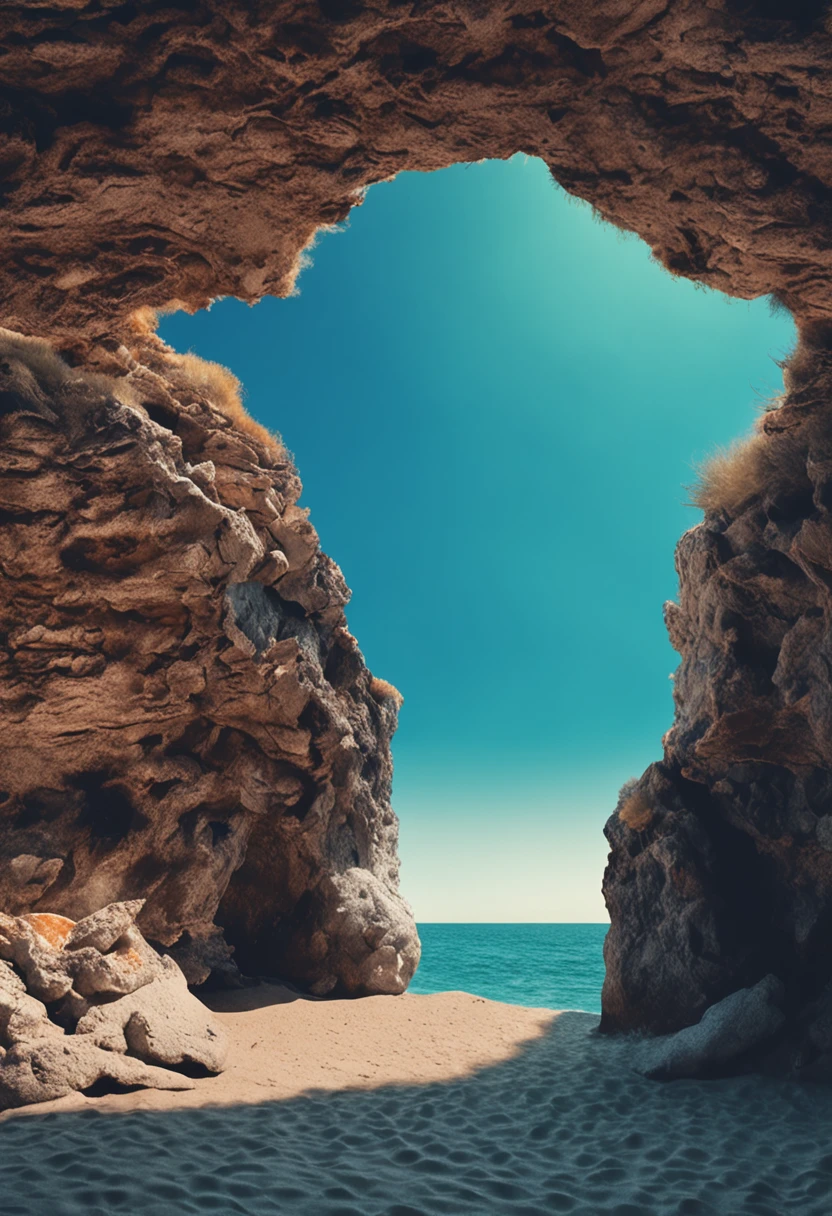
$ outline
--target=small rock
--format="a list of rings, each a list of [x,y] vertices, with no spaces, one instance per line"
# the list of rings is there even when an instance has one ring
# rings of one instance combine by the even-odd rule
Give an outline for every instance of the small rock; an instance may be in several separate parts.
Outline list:
[[[11,1047],[19,1043],[31,1042],[50,1036],[63,1036],[63,1030],[49,1019],[45,1005],[27,993],[24,982],[7,962],[0,962],[0,1047]]]
[[[99,953],[92,947],[86,947],[69,953],[67,966],[75,991],[83,997],[89,998],[101,995],[128,995],[148,984],[161,973],[161,958],[144,943],[126,937],[115,950],[106,954]]]
[[[815,831],[818,842],[825,850],[832,852],[832,815],[824,815],[818,819]]]
[[[132,926],[144,906],[145,900],[134,900],[112,904],[76,923],[65,940],[65,949],[70,950],[91,947],[103,953],[110,951]]]
[[[289,570],[289,562],[285,554],[279,548],[268,551],[261,565],[255,575],[257,580],[270,585],[278,581]]]
[[[54,947],[23,918],[16,918],[0,913],[0,957],[15,964],[24,974],[28,992],[39,1000],[49,1002],[63,998],[72,986],[72,976],[68,974],[60,951]]]

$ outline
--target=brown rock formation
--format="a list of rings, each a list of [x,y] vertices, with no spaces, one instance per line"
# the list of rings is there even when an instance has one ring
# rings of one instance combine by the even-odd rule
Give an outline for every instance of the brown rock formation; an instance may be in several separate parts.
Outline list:
[[[0,158],[4,180],[4,219],[0,260],[1,323],[42,336],[107,335],[132,308],[180,299],[197,308],[219,293],[251,300],[290,289],[302,250],[318,226],[344,219],[363,187],[404,169],[426,169],[522,151],[544,158],[561,184],[591,201],[606,218],[643,236],[670,269],[743,297],[777,290],[803,317],[829,317],[828,277],[832,268],[832,215],[828,203],[832,95],[826,87],[832,45],[819,0],[596,0],[472,2],[374,7],[352,0],[287,3],[276,0],[168,0],[136,5],[95,0],[58,0],[54,3],[6,3],[0,13]]]
[[[347,592],[338,568],[319,551],[317,536],[296,502],[301,484],[278,443],[234,427],[219,407],[228,381],[199,360],[174,356],[159,343],[146,341],[141,364],[120,347],[118,380],[72,372],[42,342],[0,333],[0,383],[5,411],[0,417],[0,567],[3,591],[0,601],[0,717],[4,750],[0,823],[0,905],[11,912],[60,910],[78,919],[115,900],[148,899],[140,923],[147,938],[173,951],[193,983],[230,966],[216,918],[246,971],[289,978],[320,993],[403,991],[418,961],[418,940],[410,913],[399,897],[389,746],[399,709],[396,691],[372,680],[343,616]]]
[[[171,957],[161,958],[149,947],[134,924],[144,901],[134,901],[105,907],[78,923],[59,915],[38,913],[15,918],[0,912],[0,1110],[58,1098],[76,1090],[86,1090],[103,1080],[122,1087],[142,1086],[169,1089],[190,1089],[193,1083],[170,1069],[196,1067],[215,1074],[223,1070],[227,1049],[226,1034],[206,1008],[188,992],[186,979]]]
[[[708,1003],[771,972],[784,981],[790,1016],[820,997],[829,976],[821,945],[831,913],[827,640],[832,539],[827,410],[832,339],[832,104],[829,17],[819,0],[615,0],[366,6],[358,0],[300,3],[182,0],[138,5],[61,0],[2,8],[0,138],[5,223],[0,244],[1,317],[11,328],[55,340],[73,362],[108,372],[113,382],[51,374],[7,359],[3,576],[7,666],[4,732],[13,744],[2,847],[7,863],[3,892],[20,907],[73,908],[149,891],[144,927],[160,944],[176,942],[196,977],[224,957],[212,927],[216,913],[246,968],[271,966],[321,990],[369,991],[403,984],[415,960],[412,929],[395,896],[394,824],[387,802],[394,703],[373,689],[341,615],[346,591],[297,510],[295,473],[267,444],[234,428],[169,355],[129,334],[130,312],[178,299],[192,309],[225,292],[249,300],[290,289],[301,252],[319,225],[343,219],[365,185],[398,172],[523,151],[544,158],[558,180],[613,222],[641,234],[669,269],[744,298],[773,291],[796,315],[803,338],[785,405],[770,415],[740,478],[751,489],[710,500],[708,517],[680,545],[681,602],[667,618],[683,660],[665,760],[629,791],[608,828],[613,850],[605,888],[612,915],[604,1023],[670,1029],[693,1021]]]
[[[787,1011],[802,1024],[799,1065],[832,1072],[832,966],[827,943],[832,921],[832,632],[832,351],[805,342],[786,372],[787,396],[764,416],[758,434],[705,472],[700,496],[707,508],[705,521],[682,537],[677,552],[681,599],[665,606],[669,635],[682,660],[675,678],[676,718],[664,741],[665,758],[625,790],[606,830],[613,849],[604,885],[613,924],[607,945],[604,1021],[609,1028],[647,1027],[664,1032],[695,1021],[711,1003],[771,972],[786,983]]]

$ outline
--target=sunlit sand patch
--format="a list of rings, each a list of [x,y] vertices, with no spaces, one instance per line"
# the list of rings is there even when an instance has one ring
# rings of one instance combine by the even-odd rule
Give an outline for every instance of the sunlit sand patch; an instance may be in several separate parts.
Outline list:
[[[359,1000],[320,1000],[301,996],[283,987],[264,985],[240,991],[216,994],[209,1001],[230,1036],[231,1046],[226,1071],[219,1076],[197,1079],[195,1090],[176,1094],[150,1090],[91,1099],[79,1093],[30,1109],[34,1113],[56,1110],[90,1109],[115,1111],[176,1109],[213,1105],[237,1105],[289,1099],[312,1091],[372,1088],[397,1084],[420,1085],[463,1079],[516,1056],[526,1045],[544,1035],[558,1015],[552,1011],[508,1005],[463,993],[369,997]],[[26,1113],[16,1110],[0,1116],[0,1120]]]

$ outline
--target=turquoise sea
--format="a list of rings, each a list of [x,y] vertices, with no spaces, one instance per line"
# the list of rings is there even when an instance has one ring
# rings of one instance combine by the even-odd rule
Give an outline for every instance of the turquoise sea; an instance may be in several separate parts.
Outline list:
[[[422,944],[422,960],[408,991],[425,994],[457,989],[500,1001],[530,1006],[600,1013],[604,969],[602,949],[608,925],[599,923],[577,924],[563,923],[493,924],[420,923],[418,928]]]

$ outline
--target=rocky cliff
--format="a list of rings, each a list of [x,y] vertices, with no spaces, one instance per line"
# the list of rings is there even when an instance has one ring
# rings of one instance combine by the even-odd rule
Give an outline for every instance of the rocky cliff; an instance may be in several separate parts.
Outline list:
[[[54,342],[70,366],[62,369],[8,337],[2,370],[4,738],[8,741],[2,826],[3,896],[11,910],[58,907],[75,917],[109,901],[148,894],[141,927],[152,940],[175,949],[194,978],[227,965],[219,925],[245,968],[278,970],[319,991],[398,990],[417,958],[413,928],[395,892],[395,826],[388,802],[395,697],[369,676],[342,619],[346,590],[296,506],[298,480],[281,453],[221,406],[223,387],[134,331],[136,310],[178,301],[193,310],[220,293],[248,299],[290,291],[303,249],[319,226],[343,219],[367,185],[399,172],[522,152],[543,157],[558,181],[613,222],[640,234],[668,269],[743,298],[772,292],[795,316],[802,335],[786,398],[745,451],[710,473],[705,522],[680,543],[681,603],[668,609],[668,628],[682,658],[664,761],[625,791],[607,830],[613,850],[604,886],[612,918],[603,1014],[606,1027],[678,1028],[728,991],[772,973],[784,983],[791,1022],[809,1019],[807,1058],[825,1049],[813,1009],[829,978],[822,945],[830,917],[830,584],[832,561],[829,364],[832,357],[832,38],[826,4],[811,0],[625,0],[367,5],[358,0],[299,2],[56,0],[4,6],[0,15],[0,147],[4,216],[0,248],[0,321],[14,331]]]
[[[397,822],[390,808],[390,739],[397,723],[398,693],[369,674],[343,615],[348,592],[337,566],[321,553],[314,530],[296,503],[301,483],[280,445],[253,426],[235,428],[218,403],[227,405],[227,374],[145,338],[141,362],[122,347],[112,354],[123,373],[115,379],[71,370],[43,343],[0,332],[0,574],[0,728],[3,744],[0,808],[0,908],[9,912],[58,911],[77,920],[119,899],[145,898],[140,928],[156,946],[169,947],[192,983],[230,971],[229,954],[248,973],[282,976],[320,993],[402,992],[418,961],[418,940],[409,910],[398,896]]]
[[[786,369],[787,394],[764,415],[757,433],[705,470],[700,496],[706,509],[705,521],[682,537],[676,554],[681,596],[665,608],[670,640],[682,658],[674,681],[675,721],[664,741],[664,759],[625,789],[606,830],[612,849],[604,886],[613,926],[607,943],[604,1021],[609,1028],[647,1027],[662,1032],[695,1021],[706,1007],[742,986],[773,973],[786,984],[787,1010],[802,1028],[796,1059],[800,1066],[832,1076],[832,960],[827,947],[832,921],[832,635],[832,350],[806,342]]]

